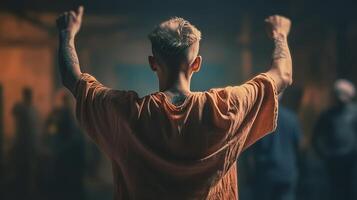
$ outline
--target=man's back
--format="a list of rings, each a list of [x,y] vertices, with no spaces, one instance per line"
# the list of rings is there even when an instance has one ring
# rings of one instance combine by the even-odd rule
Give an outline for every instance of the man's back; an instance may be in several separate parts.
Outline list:
[[[199,51],[201,32],[186,19],[175,17],[160,23],[149,35],[153,54],[148,56],[149,66],[159,79],[159,91],[173,97],[189,96],[180,108],[169,104],[160,92],[140,99],[135,92],[113,90],[105,87],[88,74],[82,73],[74,44],[75,38],[82,24],[83,6],[77,10],[64,13],[56,20],[59,33],[59,67],[63,83],[77,99],[77,117],[87,132],[112,161],[114,174],[116,199],[237,199],[237,190],[235,162],[240,152],[274,129],[276,125],[277,105],[277,95],[292,83],[292,61],[287,41],[291,23],[289,19],[276,15],[265,18],[268,36],[273,40],[275,46],[270,69],[265,73],[240,86],[222,88],[199,94],[191,93],[190,86],[192,75],[200,70],[202,61]]]
[[[159,92],[140,98],[133,92],[112,90],[104,87],[91,76],[84,74],[77,86],[76,92],[77,102],[77,115],[81,123],[86,129],[88,133],[112,161],[116,193],[116,199],[151,199],[159,196],[165,199],[233,199],[238,197],[235,162],[240,152],[266,134],[274,129],[277,109],[276,92],[271,80],[267,75],[263,74],[241,86],[215,89],[205,92],[192,92],[181,105],[177,106],[172,104],[166,94]]]

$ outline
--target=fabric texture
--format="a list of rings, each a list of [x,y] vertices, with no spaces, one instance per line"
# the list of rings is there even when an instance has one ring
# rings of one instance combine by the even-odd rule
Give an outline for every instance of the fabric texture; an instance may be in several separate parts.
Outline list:
[[[77,101],[76,111],[78,120],[87,133],[105,154],[111,159],[115,183],[114,199],[188,199],[229,200],[238,198],[237,174],[236,161],[240,153],[262,137],[276,129],[278,103],[275,82],[266,74],[261,74],[240,86],[218,88],[203,92],[192,92],[180,106],[173,105],[164,93],[158,92],[139,98],[136,92],[115,90],[105,87],[92,76],[88,74],[83,74],[76,85],[75,94]]]

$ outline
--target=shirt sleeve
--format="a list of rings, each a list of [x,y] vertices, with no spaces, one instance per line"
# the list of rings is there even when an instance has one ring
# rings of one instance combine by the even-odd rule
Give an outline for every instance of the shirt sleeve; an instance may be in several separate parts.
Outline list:
[[[76,85],[74,94],[76,99],[76,116],[80,124],[89,136],[107,155],[111,156],[115,147],[119,140],[120,131],[129,121],[133,111],[133,105],[137,97],[137,93],[130,91],[121,91],[108,88],[104,86],[91,75],[83,73]]]
[[[277,124],[278,102],[278,96],[276,86],[274,80],[266,74],[262,73],[250,80],[240,86],[228,87],[226,89],[232,105],[230,106],[235,108],[234,116],[233,114],[234,122],[232,128],[233,131],[232,140],[237,145],[236,154],[244,150],[269,133],[273,132],[276,128]]]

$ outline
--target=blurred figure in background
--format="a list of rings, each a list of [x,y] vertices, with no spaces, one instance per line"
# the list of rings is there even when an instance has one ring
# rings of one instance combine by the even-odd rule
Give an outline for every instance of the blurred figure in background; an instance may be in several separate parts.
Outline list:
[[[49,172],[53,173],[50,175],[52,179],[46,180],[51,182],[50,190],[52,191],[50,199],[80,200],[84,199],[84,191],[83,180],[85,172],[85,155],[84,146],[85,142],[78,126],[77,126],[72,105],[71,97],[67,93],[63,92],[60,96],[60,105],[56,107],[49,117],[46,124],[48,134],[47,139],[50,149],[50,160],[52,168]]]
[[[298,153],[301,140],[301,132],[299,123],[296,114],[283,106],[279,106],[278,123],[276,131],[257,142],[248,152],[251,173],[253,175],[252,180],[253,200],[292,200],[296,199],[296,189],[298,178]]]
[[[39,128],[38,119],[38,115],[37,111],[33,105],[33,96],[32,89],[28,88],[24,88],[22,92],[22,101],[14,105],[13,111],[13,115],[15,120],[16,130],[13,149],[12,150],[12,155],[15,177],[15,183],[16,193],[17,199],[23,199],[28,198],[32,195],[34,195],[30,193],[33,191],[34,181],[36,154],[36,138],[38,135]]]
[[[313,141],[314,147],[317,152],[325,162],[330,179],[331,185],[331,196],[333,200],[343,199],[344,200],[348,200],[353,199],[353,177],[356,165],[356,159],[357,155],[356,151],[357,139],[357,107],[352,102],[355,95],[355,88],[353,84],[346,80],[342,79],[335,81],[333,93],[335,98],[335,102],[333,106],[322,113],[316,125]]]

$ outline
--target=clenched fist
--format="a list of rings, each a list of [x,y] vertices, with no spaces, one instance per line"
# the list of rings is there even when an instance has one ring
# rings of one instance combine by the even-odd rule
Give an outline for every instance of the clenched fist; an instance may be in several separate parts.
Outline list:
[[[267,32],[269,37],[273,39],[277,38],[279,36],[283,36],[287,37],[289,33],[291,25],[291,23],[290,19],[287,18],[279,15],[274,15],[265,19],[265,21],[267,25]]]
[[[57,27],[60,33],[64,33],[71,37],[75,37],[76,35],[79,31],[81,26],[83,13],[84,9],[83,6],[81,6],[76,10],[78,11],[72,11],[66,12],[60,15],[56,21],[57,25]]]

